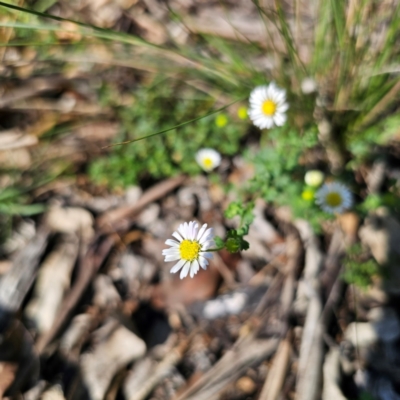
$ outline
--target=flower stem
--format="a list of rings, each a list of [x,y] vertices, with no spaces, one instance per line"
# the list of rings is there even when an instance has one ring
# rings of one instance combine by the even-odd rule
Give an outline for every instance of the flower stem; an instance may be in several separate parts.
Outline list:
[[[211,249],[208,249],[205,251],[210,252],[215,252],[221,250],[225,248],[225,246],[223,246],[223,247]]]

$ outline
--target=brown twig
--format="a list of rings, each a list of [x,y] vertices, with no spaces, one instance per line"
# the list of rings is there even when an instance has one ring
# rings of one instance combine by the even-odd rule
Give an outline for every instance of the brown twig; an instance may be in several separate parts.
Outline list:
[[[169,192],[173,190],[184,182],[186,178],[186,176],[181,175],[176,177],[168,179],[154,186],[146,191],[139,200],[139,201],[132,205],[125,206],[109,211],[108,211],[100,216],[97,221],[97,226],[101,233],[108,233],[117,231],[128,227],[129,223],[126,219],[140,212],[146,205],[163,197]]]
[[[275,356],[272,362],[272,366],[268,373],[267,378],[264,384],[258,400],[277,400],[282,392],[282,388],[285,381],[286,374],[289,363],[291,350],[291,332],[289,332],[286,338],[281,341]]]
[[[237,379],[243,372],[246,368],[267,358],[275,352],[279,339],[275,338],[260,340],[255,339],[254,334],[250,334],[246,336],[239,338],[231,349],[205,374],[195,384],[190,387],[174,400],[216,400],[220,398],[219,393],[231,382]]]

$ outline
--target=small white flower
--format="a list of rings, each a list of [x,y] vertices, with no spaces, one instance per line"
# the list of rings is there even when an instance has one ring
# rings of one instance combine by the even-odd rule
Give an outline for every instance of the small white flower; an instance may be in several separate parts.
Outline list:
[[[310,94],[316,92],[317,88],[317,84],[315,80],[313,78],[307,77],[301,82],[301,89],[304,94]]]
[[[316,198],[316,202],[325,212],[332,213],[342,213],[353,205],[353,198],[352,194],[348,188],[344,185],[338,182],[331,182],[325,184],[322,188],[317,191],[315,198]]]
[[[171,268],[170,272],[175,273],[181,270],[180,277],[182,279],[187,276],[190,270],[190,277],[192,278],[198,272],[200,267],[207,269],[208,259],[212,258],[212,253],[206,251],[214,246],[213,236],[213,228],[206,229],[208,224],[204,224],[198,231],[199,225],[194,220],[180,225],[177,231],[172,234],[177,240],[169,239],[164,243],[172,247],[168,249],[164,249],[162,253],[165,258],[165,262],[180,260]]]
[[[309,186],[313,187],[317,187],[321,185],[322,184],[324,179],[324,173],[318,170],[311,170],[305,173],[305,183]]]
[[[208,172],[214,169],[220,165],[221,160],[221,156],[216,150],[209,148],[205,148],[200,150],[196,153],[196,161],[202,169]]]
[[[286,116],[285,112],[288,110],[289,106],[286,102],[286,91],[277,87],[275,83],[272,82],[268,85],[256,87],[251,93],[249,101],[250,103],[248,114],[254,125],[261,129],[268,128],[272,128],[274,125],[281,126],[286,122]]]

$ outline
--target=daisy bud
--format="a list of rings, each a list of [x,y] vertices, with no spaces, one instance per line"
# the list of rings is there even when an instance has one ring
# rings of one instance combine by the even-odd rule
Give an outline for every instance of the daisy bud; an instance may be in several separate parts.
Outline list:
[[[305,183],[309,186],[313,187],[317,187],[319,186],[323,183],[324,177],[324,173],[318,170],[309,170],[305,175],[305,179],[304,177]]]

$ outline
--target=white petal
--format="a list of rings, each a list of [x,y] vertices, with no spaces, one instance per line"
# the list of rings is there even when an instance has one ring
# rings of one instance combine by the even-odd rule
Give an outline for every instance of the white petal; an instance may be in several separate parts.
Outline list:
[[[205,257],[206,258],[211,259],[213,258],[213,254],[210,252],[201,252],[201,256]]]
[[[282,113],[286,112],[288,110],[289,106],[287,103],[282,103],[284,104],[279,104],[279,106],[277,108],[277,112]]]
[[[279,91],[274,92],[273,96],[272,94],[272,99],[273,99],[275,103],[279,103],[285,100],[286,94],[284,91],[279,90]]]
[[[175,232],[171,235],[174,236],[180,243],[183,239],[178,232]]]
[[[199,268],[199,264],[197,260],[194,260],[192,264],[191,263],[190,272],[190,277],[193,278],[193,277],[197,272]]]
[[[180,250],[179,247],[171,247],[167,249],[165,249],[165,253],[170,254],[180,254]]]
[[[165,243],[166,244],[173,247],[177,247],[179,246],[179,242],[176,241],[172,239],[168,239]]]
[[[180,259],[180,255],[168,255],[164,257],[166,258],[165,259],[164,261],[166,262],[175,261]]]
[[[276,114],[273,118],[274,121],[277,126],[283,126],[286,121],[286,115],[284,114]]]
[[[198,224],[194,221],[192,221],[191,224],[191,228],[190,232],[191,236],[191,240],[195,240],[197,233],[198,228]]]
[[[186,260],[181,260],[171,268],[170,273],[175,273],[181,269],[182,267],[186,262]]]
[[[196,269],[195,270],[195,274],[199,271],[200,267],[199,261],[198,263],[195,267]]]
[[[269,129],[273,127],[274,123],[273,118],[267,118],[269,119],[265,121],[266,128]]]
[[[188,223],[187,232],[187,239],[192,240],[192,231],[193,231],[192,229],[193,221],[191,221]]]
[[[200,229],[197,236],[197,240],[200,244],[202,243],[201,238],[207,227],[207,224],[203,224],[203,225]]]
[[[189,238],[188,231],[189,226],[187,222],[184,222],[186,223],[180,225],[178,229],[178,230],[181,235],[183,239],[187,239]]]
[[[205,242],[201,245],[202,247],[202,251],[205,251],[211,248],[215,247],[215,242],[212,240],[210,240]]]
[[[187,234],[186,238],[189,240],[193,240],[193,223],[195,222],[191,221],[188,223],[187,230]]]
[[[168,248],[170,249],[165,249],[162,251],[162,255],[178,255],[180,254],[179,250],[178,250],[174,248]]]
[[[209,263],[207,259],[201,256],[200,255],[199,260],[200,265],[205,271],[207,268],[207,266]]]
[[[189,270],[191,266],[191,262],[187,262],[182,269],[180,275],[180,279],[181,279],[185,278],[188,274]]]
[[[214,232],[213,228],[209,228],[204,234],[200,241],[198,242],[201,244],[202,244],[208,240],[209,240],[214,237],[213,230]]]

